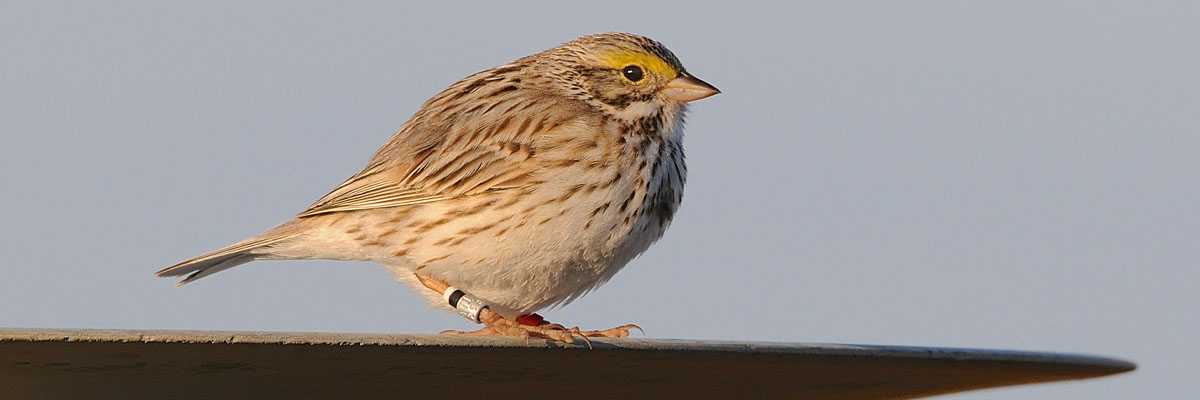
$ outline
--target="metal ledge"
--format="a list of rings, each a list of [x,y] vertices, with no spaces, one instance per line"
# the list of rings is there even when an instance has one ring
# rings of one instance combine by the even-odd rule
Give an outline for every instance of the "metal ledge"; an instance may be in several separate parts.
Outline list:
[[[0,329],[0,397],[9,399],[154,398],[188,399],[237,398],[277,399],[310,398],[508,398],[550,395],[569,398],[755,398],[876,399],[913,398],[993,387],[1098,377],[1134,370],[1134,363],[1105,357],[1067,354],[965,349],[860,345],[634,339],[593,339],[593,349],[541,340],[435,335],[178,331],[48,330]]]

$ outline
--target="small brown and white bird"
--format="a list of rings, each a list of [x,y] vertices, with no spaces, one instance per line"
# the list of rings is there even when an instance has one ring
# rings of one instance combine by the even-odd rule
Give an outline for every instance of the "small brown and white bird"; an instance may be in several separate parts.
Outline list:
[[[681,201],[686,172],[681,132],[686,103],[720,93],[716,88],[692,76],[666,47],[652,39],[627,33],[606,33],[582,37],[554,48],[463,78],[429,100],[375,155],[367,166],[293,219],[252,238],[158,271],[158,277],[185,276],[180,285],[253,260],[308,259],[375,261],[400,280],[486,327],[472,334],[496,334],[573,341],[575,336],[624,337],[633,324],[601,331],[584,331],[542,321],[535,311],[568,303],[602,284],[664,234]]]

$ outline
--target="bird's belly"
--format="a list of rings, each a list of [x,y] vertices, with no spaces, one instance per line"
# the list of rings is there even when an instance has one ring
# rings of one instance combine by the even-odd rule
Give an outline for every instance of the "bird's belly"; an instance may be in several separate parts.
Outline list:
[[[621,191],[582,190],[564,199],[565,195],[512,197],[513,193],[499,192],[477,199],[433,203],[415,211],[404,224],[411,233],[402,249],[380,254],[378,261],[391,268],[396,275],[418,273],[440,279],[486,301],[502,315],[513,316],[568,302],[606,281],[629,261],[645,250],[659,237],[664,226],[652,222],[650,213],[635,213],[633,208],[642,206],[646,199],[630,190]]]

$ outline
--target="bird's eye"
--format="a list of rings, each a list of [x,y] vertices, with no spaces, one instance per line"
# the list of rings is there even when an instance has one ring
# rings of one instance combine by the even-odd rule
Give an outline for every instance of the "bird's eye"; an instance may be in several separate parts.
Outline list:
[[[640,81],[643,77],[643,73],[642,69],[638,66],[634,65],[624,67],[621,71],[623,76],[630,81],[635,82]]]

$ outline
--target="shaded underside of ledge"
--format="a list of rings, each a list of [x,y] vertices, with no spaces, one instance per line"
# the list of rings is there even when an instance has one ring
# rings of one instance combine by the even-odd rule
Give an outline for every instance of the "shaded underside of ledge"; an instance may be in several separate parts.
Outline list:
[[[126,398],[330,398],[539,397],[550,394],[556,397],[781,398],[851,399],[912,398],[993,387],[1098,377],[1134,370],[1132,362],[1086,355],[989,350],[863,345],[701,341],[644,339],[593,339],[593,349],[541,340],[434,335],[247,332],[0,329],[0,396],[7,399]]]

